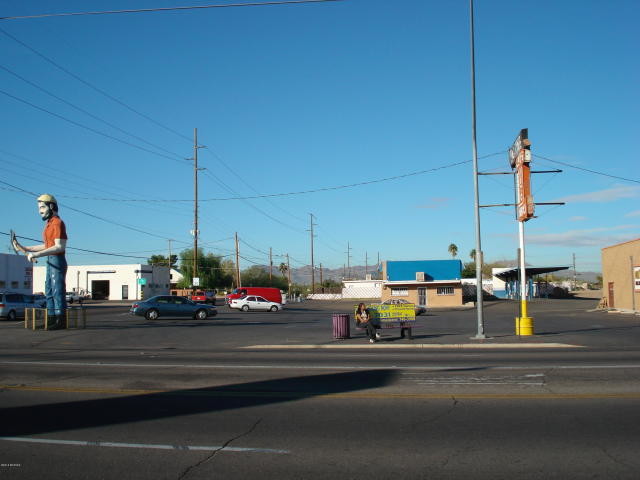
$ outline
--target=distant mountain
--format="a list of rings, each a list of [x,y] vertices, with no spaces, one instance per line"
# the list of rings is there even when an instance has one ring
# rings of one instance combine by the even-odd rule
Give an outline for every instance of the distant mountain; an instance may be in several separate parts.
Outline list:
[[[379,278],[376,265],[366,267],[364,266],[353,266],[349,269],[345,268],[332,269],[322,268],[322,281],[330,279],[340,283],[343,279],[364,280],[367,273],[372,275],[372,278]],[[291,269],[291,279],[293,283],[311,285],[311,266],[305,266]],[[579,282],[596,282],[600,272],[577,272],[576,279]],[[573,280],[573,270],[569,270],[564,270],[552,273],[555,277]],[[317,265],[315,275],[315,282],[319,284],[321,275],[319,265]],[[267,265],[260,266],[266,271],[270,270]],[[274,274],[280,274],[274,266]],[[510,263],[515,264],[515,262]]]

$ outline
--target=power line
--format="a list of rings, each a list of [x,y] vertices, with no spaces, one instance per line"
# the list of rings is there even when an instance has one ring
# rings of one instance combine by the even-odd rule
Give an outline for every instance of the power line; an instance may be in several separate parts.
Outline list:
[[[181,161],[169,156],[146,148],[121,139],[87,126],[46,109],[38,106],[28,101],[15,96],[3,90],[0,90],[1,93],[15,100],[25,104],[33,108],[49,114],[55,117],[63,120],[74,125],[97,134],[143,151],[181,163]]]
[[[107,125],[148,145],[175,156],[179,159],[183,157],[160,146],[156,145],[109,122],[74,104],[58,96],[44,88],[2,65],[0,65],[0,68],[24,82],[65,104]]]
[[[533,156],[540,159],[566,166],[572,168],[603,176],[616,179],[621,180],[627,181],[635,183],[640,183],[640,180],[627,178],[625,177],[617,176],[577,166],[564,162],[556,160],[551,159],[543,156],[534,154]]]
[[[418,171],[405,174],[367,181],[343,185],[324,187],[301,191],[267,194],[262,194],[251,196],[239,197],[241,196],[216,198],[200,199],[201,202],[245,200],[275,197],[291,196],[329,191],[351,188],[378,183],[396,180],[409,177],[433,172],[466,164],[471,162],[471,160],[456,162],[425,170]],[[77,199],[103,201],[128,202],[170,203],[185,202],[192,202],[192,199],[144,199],[140,198],[120,199],[100,197],[72,197]],[[479,157],[479,160],[506,153],[501,151]],[[215,180],[219,182],[229,191],[234,191],[217,179]],[[204,171],[207,176],[211,175],[208,171]]]
[[[39,18],[67,16],[107,15],[108,14],[145,13],[165,11],[190,10],[201,9],[239,7],[260,6],[269,6],[299,4],[336,2],[341,0],[290,0],[288,1],[278,1],[250,3],[222,4],[218,4],[195,6],[163,7],[152,8],[104,11],[74,12],[45,14],[18,16],[0,17],[0,20],[30,19]]]
[[[58,69],[90,88],[139,116],[164,129],[192,143],[192,139],[142,113],[120,100],[107,93],[107,92],[95,86],[57,63],[17,38],[0,28],[0,32],[6,36],[38,56]]]

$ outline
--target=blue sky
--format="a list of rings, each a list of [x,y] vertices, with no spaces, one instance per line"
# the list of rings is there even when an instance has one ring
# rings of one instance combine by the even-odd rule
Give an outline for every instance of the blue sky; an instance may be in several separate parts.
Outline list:
[[[464,262],[475,245],[471,135],[469,8],[467,0],[347,0],[340,2],[131,14],[0,20],[0,106],[3,122],[0,150],[0,231],[39,239],[42,227],[32,192],[55,194],[69,234],[69,247],[121,255],[103,255],[68,249],[70,264],[138,263],[151,255],[177,251],[192,246],[193,212],[193,129],[198,128],[199,155],[200,241],[207,251],[230,256],[238,232],[243,267],[267,263],[270,247],[277,265],[288,252],[293,268],[310,264],[310,214],[314,214],[314,262],[328,268],[342,268],[350,251],[350,265],[374,264],[376,260],[447,259],[449,243],[455,243]],[[636,0],[537,2],[481,0],[475,2],[478,166],[482,172],[509,171],[506,151],[521,128],[529,128],[535,170],[563,169],[563,173],[533,175],[532,186],[536,202],[568,202],[565,206],[537,206],[537,217],[525,224],[527,262],[534,265],[570,265],[574,253],[578,271],[600,270],[600,248],[640,236],[640,174],[637,155],[640,70],[638,20],[640,5]],[[52,13],[213,4],[210,0],[1,1],[0,17]],[[512,207],[481,210],[482,245],[486,261],[516,258],[518,228]],[[514,196],[512,177],[480,176],[480,204],[512,203]],[[0,234],[2,252],[10,251],[7,237]]]

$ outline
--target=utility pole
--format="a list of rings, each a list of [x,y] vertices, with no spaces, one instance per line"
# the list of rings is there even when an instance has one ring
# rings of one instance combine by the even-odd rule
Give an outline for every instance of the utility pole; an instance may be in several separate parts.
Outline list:
[[[197,138],[197,128],[194,128],[194,158],[193,156],[194,164],[194,229],[193,233],[194,239],[193,268],[193,278],[198,278],[198,237],[199,233],[198,226],[198,171],[203,169],[198,169],[198,149],[203,147],[198,145]]]
[[[573,291],[577,290],[576,289],[577,278],[576,267],[576,258],[575,253],[572,254],[573,262]]]
[[[270,285],[272,285],[272,274],[273,266],[272,251],[272,247],[270,247],[269,257],[270,265],[270,273],[269,271],[270,279]]]
[[[350,264],[350,260],[351,256],[350,251],[350,244],[348,241],[347,248],[347,269],[348,279],[352,279],[351,269]]]
[[[365,280],[367,279],[368,271],[368,252],[365,251]]]
[[[314,215],[310,212],[310,222],[311,244],[311,268],[312,290],[312,294],[315,293],[315,286],[314,255],[314,229],[313,231],[314,224],[313,219]]]
[[[322,287],[323,283],[323,274],[322,263],[320,263],[320,284],[322,291],[324,291]]]
[[[239,246],[238,235],[236,231],[235,235],[235,239],[236,261],[236,272],[237,288],[240,288],[241,286],[240,266],[239,261]]]
[[[482,273],[482,257],[483,259],[481,244],[479,198],[478,169],[477,147],[476,136],[476,106],[475,71],[475,58],[474,25],[473,0],[470,0],[470,40],[471,62],[472,123],[472,141],[473,163],[474,196],[476,251],[476,292],[477,300],[476,304],[477,310],[477,333],[474,339],[485,339],[483,313],[483,296]]]
[[[286,256],[287,262],[288,283],[289,288],[289,292],[290,294],[291,286],[291,272],[289,259],[289,255],[287,252]]]

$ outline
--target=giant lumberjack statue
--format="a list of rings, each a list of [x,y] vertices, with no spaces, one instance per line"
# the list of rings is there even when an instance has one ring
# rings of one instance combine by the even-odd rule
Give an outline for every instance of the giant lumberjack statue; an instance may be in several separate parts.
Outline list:
[[[44,194],[37,197],[38,210],[42,220],[46,222],[43,232],[44,244],[27,247],[20,245],[13,234],[11,239],[14,249],[24,252],[29,260],[35,263],[38,257],[47,257],[46,268],[45,290],[48,322],[48,329],[60,329],[66,327],[66,280],[67,264],[65,256],[67,237],[65,224],[58,215],[58,205],[56,199],[51,194]]]

